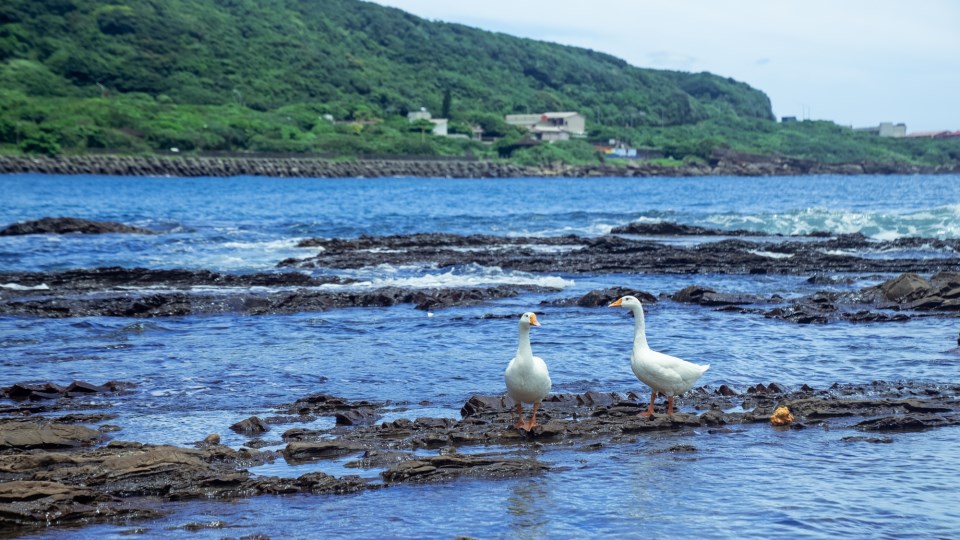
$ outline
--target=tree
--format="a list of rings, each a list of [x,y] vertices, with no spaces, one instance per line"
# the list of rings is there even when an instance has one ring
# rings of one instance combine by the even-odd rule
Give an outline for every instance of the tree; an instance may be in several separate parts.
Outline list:
[[[451,110],[452,99],[451,92],[449,88],[447,88],[444,93],[441,110],[441,118],[450,118]]]

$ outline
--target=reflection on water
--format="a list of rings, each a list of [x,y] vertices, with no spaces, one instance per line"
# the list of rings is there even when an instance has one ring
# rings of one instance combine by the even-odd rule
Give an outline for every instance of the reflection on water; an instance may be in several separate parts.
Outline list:
[[[545,480],[541,478],[531,478],[517,481],[510,487],[510,495],[507,500],[507,511],[510,517],[509,527],[512,536],[519,538],[540,538],[548,519],[549,510],[551,499]]]

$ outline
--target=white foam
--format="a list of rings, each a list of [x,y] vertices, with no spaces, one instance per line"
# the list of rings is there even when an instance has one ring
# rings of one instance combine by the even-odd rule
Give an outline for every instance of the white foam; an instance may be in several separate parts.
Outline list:
[[[46,290],[50,290],[50,287],[44,283],[40,285],[34,286],[26,286],[14,283],[7,283],[5,284],[0,284],[0,288],[19,291],[31,291]]]
[[[813,207],[783,213],[739,214],[717,214],[708,216],[703,220],[722,229],[745,229],[767,234],[804,235],[816,231],[824,231],[836,234],[861,233],[870,238],[887,241],[905,237],[960,238],[960,205],[949,205],[940,207],[901,213],[883,212],[865,212],[843,209],[832,209]]]
[[[285,239],[255,242],[249,242],[235,241],[222,244],[223,247],[231,249],[254,250],[261,250],[274,251],[295,248],[302,238]]]
[[[376,266],[374,275],[370,275],[370,267],[363,272],[365,279],[358,273],[355,277],[364,281],[345,285],[326,286],[323,288],[374,288],[389,287],[412,288],[448,288],[505,285],[526,285],[556,288],[566,288],[575,285],[574,281],[555,276],[544,276],[516,271],[505,271],[499,267],[488,267],[472,264],[437,272],[435,266],[421,267],[382,265]]]
[[[749,253],[760,256],[775,259],[788,259],[794,257],[795,254],[773,252],[760,250],[748,250]]]

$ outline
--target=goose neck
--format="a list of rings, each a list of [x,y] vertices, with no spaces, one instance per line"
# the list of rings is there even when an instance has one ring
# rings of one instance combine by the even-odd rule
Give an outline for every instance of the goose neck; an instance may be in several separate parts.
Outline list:
[[[633,308],[632,309],[635,323],[634,340],[634,347],[649,348],[645,334],[645,323],[644,314],[642,306],[638,306]]]
[[[517,356],[525,358],[532,356],[532,352],[529,334],[529,325],[520,325],[519,330],[519,334]]]

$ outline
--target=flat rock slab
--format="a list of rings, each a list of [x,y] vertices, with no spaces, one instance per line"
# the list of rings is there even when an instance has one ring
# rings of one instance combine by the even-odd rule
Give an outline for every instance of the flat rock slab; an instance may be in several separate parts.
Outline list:
[[[534,459],[512,459],[499,456],[494,457],[486,456],[452,454],[400,462],[381,474],[384,480],[389,483],[444,481],[462,477],[485,478],[489,479],[500,478],[512,478],[543,473],[550,468]]]
[[[153,293],[113,290],[94,293],[95,289],[86,290],[80,295],[56,290],[33,291],[28,295],[20,291],[8,291],[0,288],[0,315],[28,316],[51,318],[61,318],[94,316],[148,318],[182,316],[204,314],[243,313],[251,315],[264,315],[323,311],[351,307],[386,307],[402,304],[412,304],[420,310],[437,310],[454,306],[478,305],[492,300],[511,297],[530,292],[557,292],[556,288],[520,285],[502,285],[493,287],[481,287],[438,289],[408,289],[389,287],[368,291],[325,291],[312,288],[267,292],[233,291],[195,293],[188,291]]]
[[[103,439],[103,434],[99,431],[82,426],[58,423],[25,421],[0,422],[0,450],[59,449],[89,446],[99,442]]]
[[[157,517],[160,513],[148,508],[139,508],[126,504],[118,499],[92,489],[67,485],[58,482],[38,481],[13,481],[0,484],[0,534],[4,529],[22,531],[26,529],[60,523],[69,523],[78,521],[91,522],[133,517],[140,518]]]

